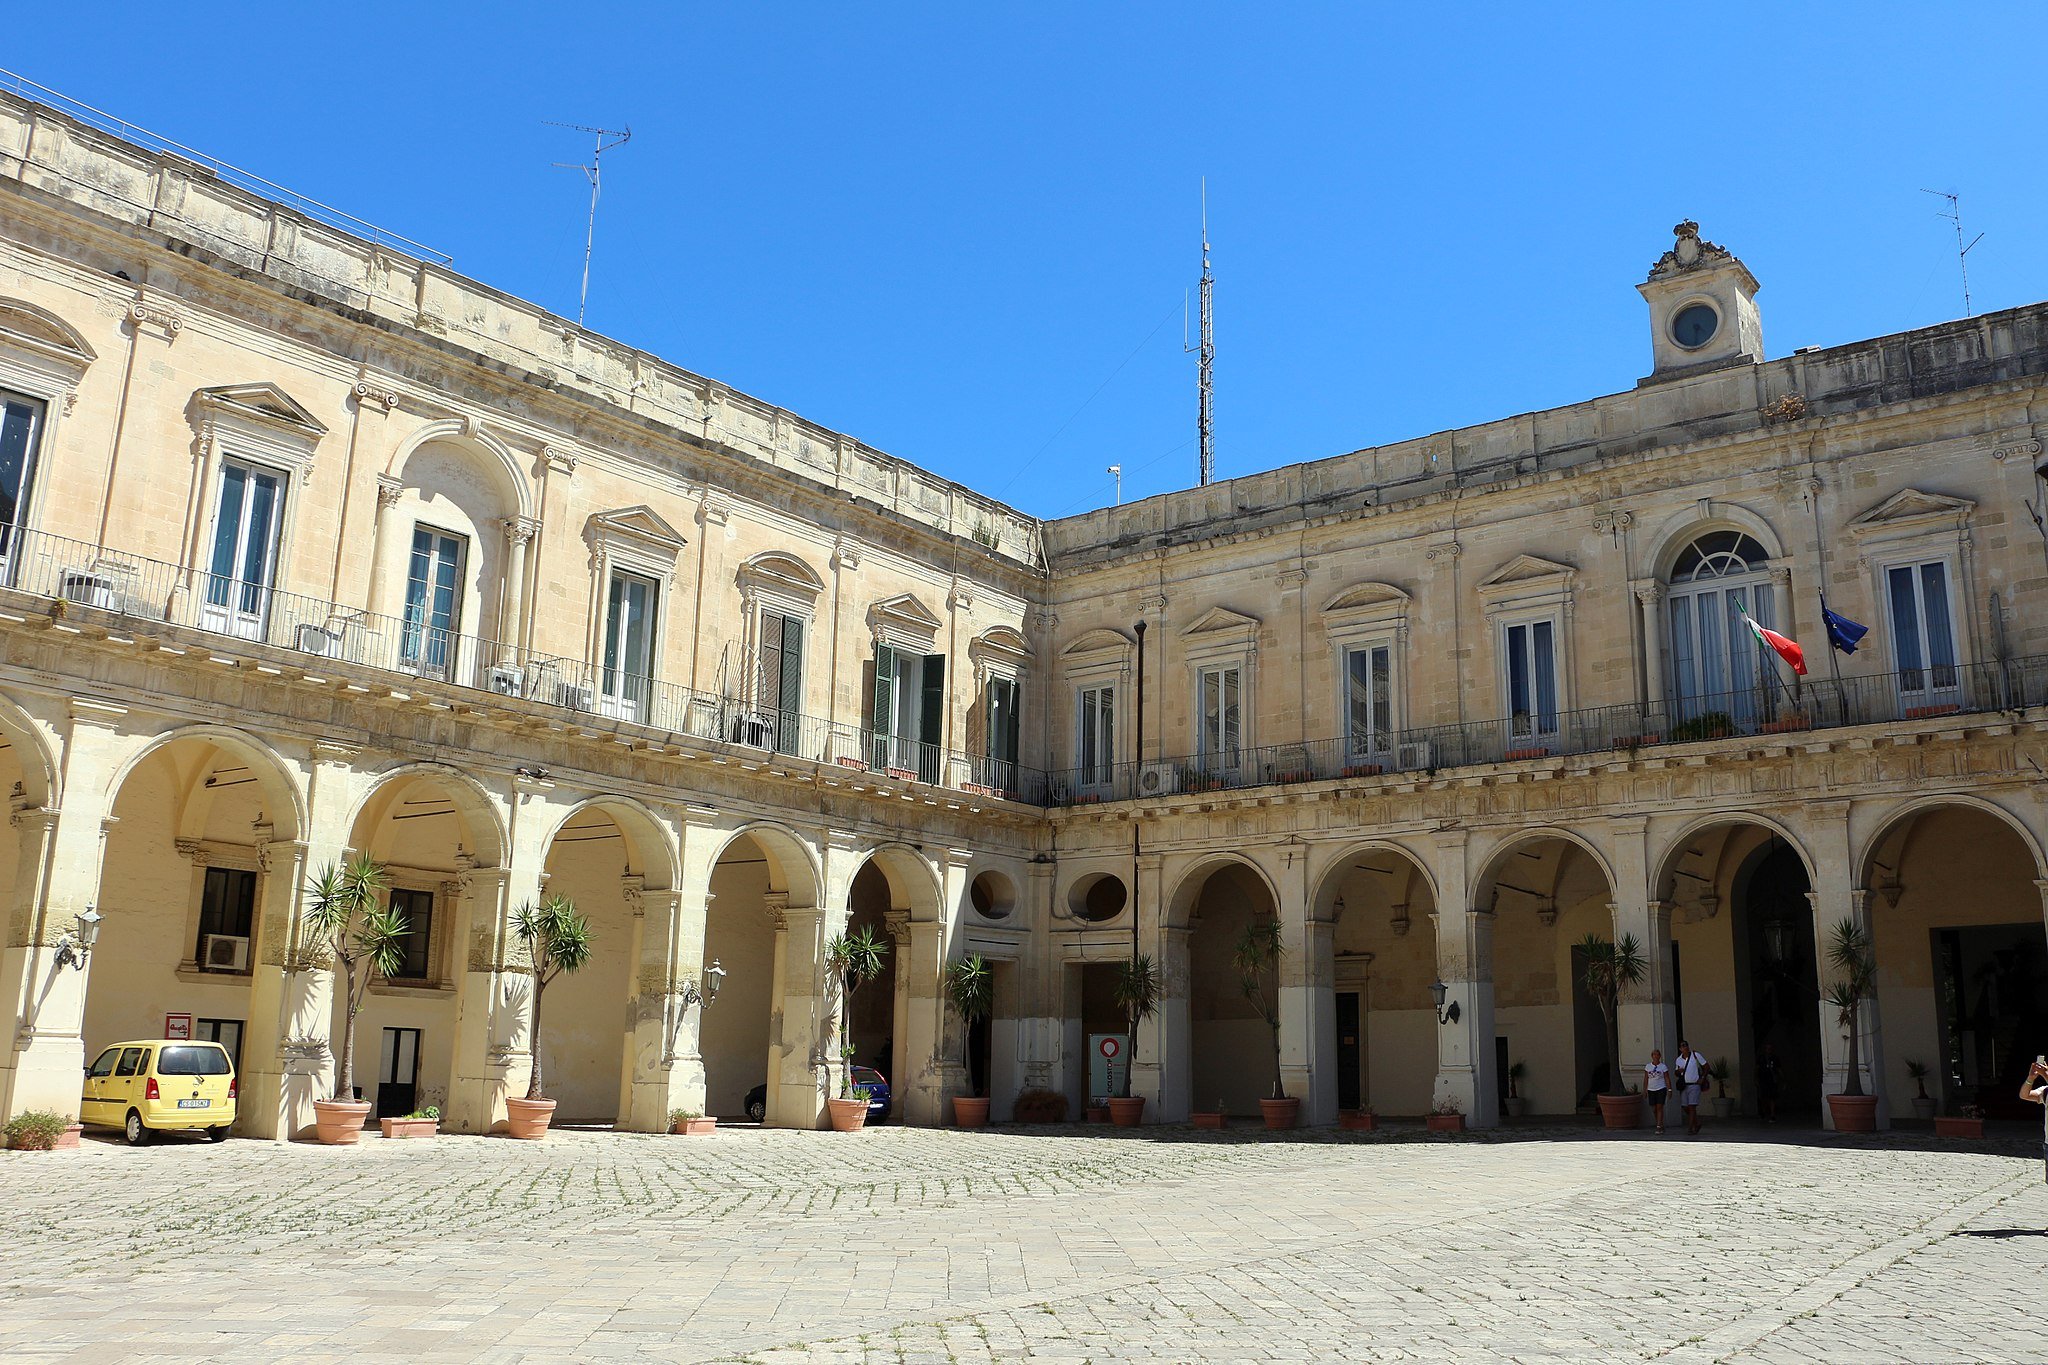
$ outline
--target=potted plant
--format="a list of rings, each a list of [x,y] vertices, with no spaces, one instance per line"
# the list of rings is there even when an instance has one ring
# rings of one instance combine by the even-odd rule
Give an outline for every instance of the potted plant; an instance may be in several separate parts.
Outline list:
[[[380,1129],[386,1139],[422,1138],[435,1136],[438,1131],[438,1122],[441,1112],[438,1106],[428,1104],[417,1108],[407,1115],[400,1117],[384,1117],[379,1120]]]
[[[1527,1101],[1519,1095],[1519,1084],[1526,1078],[1527,1072],[1526,1062],[1522,1060],[1514,1060],[1507,1070],[1508,1093],[1503,1102],[1504,1111],[1509,1118],[1520,1118],[1526,1113]]]
[[[1090,1124],[1105,1124],[1113,1121],[1109,1105],[1109,1097],[1103,1096],[1092,1097],[1084,1109],[1084,1120]],[[1140,1113],[1142,1113],[1142,1103],[1140,1103]]]
[[[1190,1116],[1193,1126],[1199,1129],[1220,1130],[1226,1126],[1226,1116],[1220,1099],[1215,1109],[1207,1111],[1193,1111]]]
[[[706,1135],[715,1133],[717,1122],[716,1117],[707,1117],[697,1111],[679,1108],[669,1111],[670,1133],[674,1135]]]
[[[1727,1095],[1727,1085],[1732,1076],[1732,1069],[1725,1056],[1712,1060],[1711,1069],[1717,1092],[1711,1102],[1711,1114],[1718,1119],[1727,1119],[1733,1117],[1734,1101]]]
[[[852,1004],[858,989],[879,975],[885,966],[890,944],[869,925],[849,933],[836,936],[826,945],[824,957],[828,986],[837,985],[840,1001],[834,1024],[841,1061],[839,1095],[826,1101],[833,1132],[856,1132],[864,1129],[871,1094],[868,1087],[853,1083],[854,1046],[846,1039]]]
[[[1257,918],[1248,923],[1235,949],[1233,961],[1240,978],[1241,992],[1269,1028],[1272,1052],[1272,1095],[1259,1101],[1266,1127],[1270,1130],[1291,1130],[1298,1120],[1300,1100],[1285,1093],[1281,1062],[1280,1026],[1277,1005],[1277,973],[1284,950],[1278,918]],[[1276,1003],[1269,1004],[1266,993],[1269,980],[1274,988]]]
[[[332,964],[343,1001],[342,1045],[336,1057],[335,1087],[331,1099],[314,1101],[318,1140],[329,1145],[357,1143],[373,1106],[356,1098],[353,1059],[357,1019],[364,1002],[373,969],[389,978],[402,967],[407,922],[378,899],[388,885],[384,868],[368,856],[359,854],[340,864],[328,863],[308,882],[305,924],[309,940],[300,966]]]
[[[1597,1097],[1605,1128],[1632,1129],[1641,1125],[1642,1096],[1625,1084],[1621,1067],[1618,1028],[1618,1006],[1624,994],[1640,985],[1648,971],[1639,943],[1632,934],[1624,934],[1618,943],[1589,932],[1577,945],[1585,959],[1583,985],[1602,1013],[1608,1062],[1608,1091]]]
[[[962,1025],[962,1061],[973,1095],[955,1095],[952,1102],[956,1126],[965,1128],[986,1126],[990,1102],[973,1083],[972,1042],[975,1023],[988,1017],[992,1007],[992,970],[983,955],[976,953],[949,964],[943,984],[947,1002],[959,1017]]]
[[[1345,1130],[1371,1132],[1376,1130],[1376,1116],[1371,1107],[1354,1110],[1348,1110],[1340,1112],[1340,1124]]]
[[[21,1151],[49,1151],[77,1148],[82,1125],[63,1114],[47,1110],[28,1110],[17,1115],[5,1123],[4,1132],[7,1149]]]
[[[1979,1139],[1983,1138],[1983,1108],[1976,1104],[1968,1104],[1961,1107],[1960,1115],[1954,1116],[1940,1116],[1935,1119],[1935,1136],[1940,1137]]]
[[[568,897],[557,894],[546,897],[536,906],[530,902],[515,913],[513,930],[526,946],[534,976],[529,1027],[532,1052],[530,1078],[525,1098],[508,1098],[508,1129],[514,1138],[539,1141],[547,1132],[557,1102],[545,1096],[542,1061],[542,1007],[545,988],[564,973],[576,973],[590,961],[595,939],[588,922]]]
[[[1931,1073],[1927,1063],[1909,1059],[1906,1063],[1907,1075],[1915,1082],[1917,1092],[1910,1102],[1915,1118],[1923,1121],[1933,1119],[1936,1115],[1936,1102],[1925,1090],[1925,1081]]]
[[[1131,1055],[1125,1059],[1119,1095],[1110,1097],[1107,1103],[1112,1121],[1118,1126],[1136,1126],[1142,1121],[1145,1097],[1131,1095],[1138,1026],[1156,1011],[1161,991],[1158,973],[1149,955],[1139,954],[1118,965],[1112,991],[1115,1003],[1124,1011],[1128,1022],[1128,1049]]]
[[[1860,1017],[1863,1003],[1874,991],[1876,968],[1869,931],[1845,916],[1831,928],[1827,952],[1828,964],[1837,974],[1822,996],[1825,1002],[1836,1009],[1847,1036],[1846,1077],[1843,1091],[1826,1096],[1835,1128],[1843,1132],[1875,1132],[1877,1096],[1864,1094],[1860,1071]]]
[[[1450,1096],[1436,1101],[1426,1119],[1427,1130],[1432,1133],[1452,1133],[1465,1131],[1465,1117],[1458,1101]]]

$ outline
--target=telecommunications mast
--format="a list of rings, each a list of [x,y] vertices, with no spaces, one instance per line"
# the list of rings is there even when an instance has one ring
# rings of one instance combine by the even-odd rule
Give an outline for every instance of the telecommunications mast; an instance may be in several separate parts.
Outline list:
[[[600,189],[601,159],[603,152],[625,144],[631,137],[630,127],[618,130],[549,121],[549,125],[591,134],[595,140],[591,163],[554,163],[556,168],[581,170],[585,175],[591,190],[578,318],[579,326],[583,325],[586,311],[595,219]]]
[[[1966,245],[1963,239],[1963,228],[1961,219],[1959,195],[1955,192],[1922,189],[1922,191],[1945,201],[1947,206],[1945,210],[1937,210],[1937,216],[1950,221],[1954,227],[1961,280],[1965,318],[1974,315],[1967,271],[1967,255],[1983,238],[1985,234],[1981,232]]]
[[[1202,180],[1202,271],[1199,284],[1199,315],[1200,339],[1198,347],[1188,347],[1184,336],[1184,351],[1193,350],[1198,352],[1198,390],[1199,482],[1204,486],[1214,479],[1213,406],[1213,278],[1206,224],[1206,177]]]

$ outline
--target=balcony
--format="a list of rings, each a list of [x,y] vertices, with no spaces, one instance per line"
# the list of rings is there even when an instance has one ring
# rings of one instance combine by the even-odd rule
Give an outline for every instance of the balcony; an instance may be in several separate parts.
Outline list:
[[[1631,756],[1737,738],[1757,739],[1860,726],[1907,723],[1945,716],[1992,713],[2048,705],[2048,655],[2006,661],[1830,679],[1805,679],[1796,687],[1770,682],[1743,691],[1646,707],[1634,704],[1407,730],[1361,739],[1339,738],[1053,771],[1046,775],[1047,804],[1068,807],[1132,799],[1147,799],[1400,775],[1428,778],[1446,770],[1593,755]]]
[[[436,628],[420,617],[392,617],[45,533],[0,526],[0,585],[50,603],[54,615],[101,613],[127,621],[187,628],[215,636],[214,652],[285,650],[307,656],[306,667],[383,674],[394,685],[455,689],[553,710],[580,726],[643,736],[652,744],[690,744],[749,751],[990,798],[1045,805],[1044,774],[979,755],[874,732],[861,726],[761,706],[747,699],[713,694],[564,657],[539,654],[494,640]]]

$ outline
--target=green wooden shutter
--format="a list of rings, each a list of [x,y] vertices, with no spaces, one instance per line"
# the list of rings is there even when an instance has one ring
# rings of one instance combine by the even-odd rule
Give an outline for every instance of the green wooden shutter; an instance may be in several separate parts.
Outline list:
[[[893,733],[896,681],[896,651],[891,645],[877,643],[873,666],[874,673],[870,713],[873,740],[869,766],[878,769],[890,766],[890,739]]]
[[[794,714],[802,711],[803,622],[799,618],[784,616],[782,620],[782,669],[779,705],[783,711]]]
[[[935,654],[925,656],[923,662],[919,717],[919,738],[923,747],[919,749],[918,764],[920,780],[935,784],[940,780],[943,755],[945,712],[945,656]]]

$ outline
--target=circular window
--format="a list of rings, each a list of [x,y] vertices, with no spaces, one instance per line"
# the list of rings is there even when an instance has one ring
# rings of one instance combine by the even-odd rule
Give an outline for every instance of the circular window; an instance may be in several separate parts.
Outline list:
[[[1007,918],[1016,906],[1015,887],[1008,877],[997,871],[984,871],[975,877],[969,888],[970,901],[976,912],[986,918],[997,920]]]
[[[1671,325],[1671,334],[1674,341],[1684,349],[1697,349],[1710,342],[1718,330],[1720,320],[1716,310],[1707,303],[1693,303],[1676,313]]]
[[[1121,879],[1111,874],[1098,874],[1078,882],[1070,893],[1070,909],[1076,917],[1089,922],[1104,922],[1113,919],[1122,912],[1128,898],[1127,888]]]

